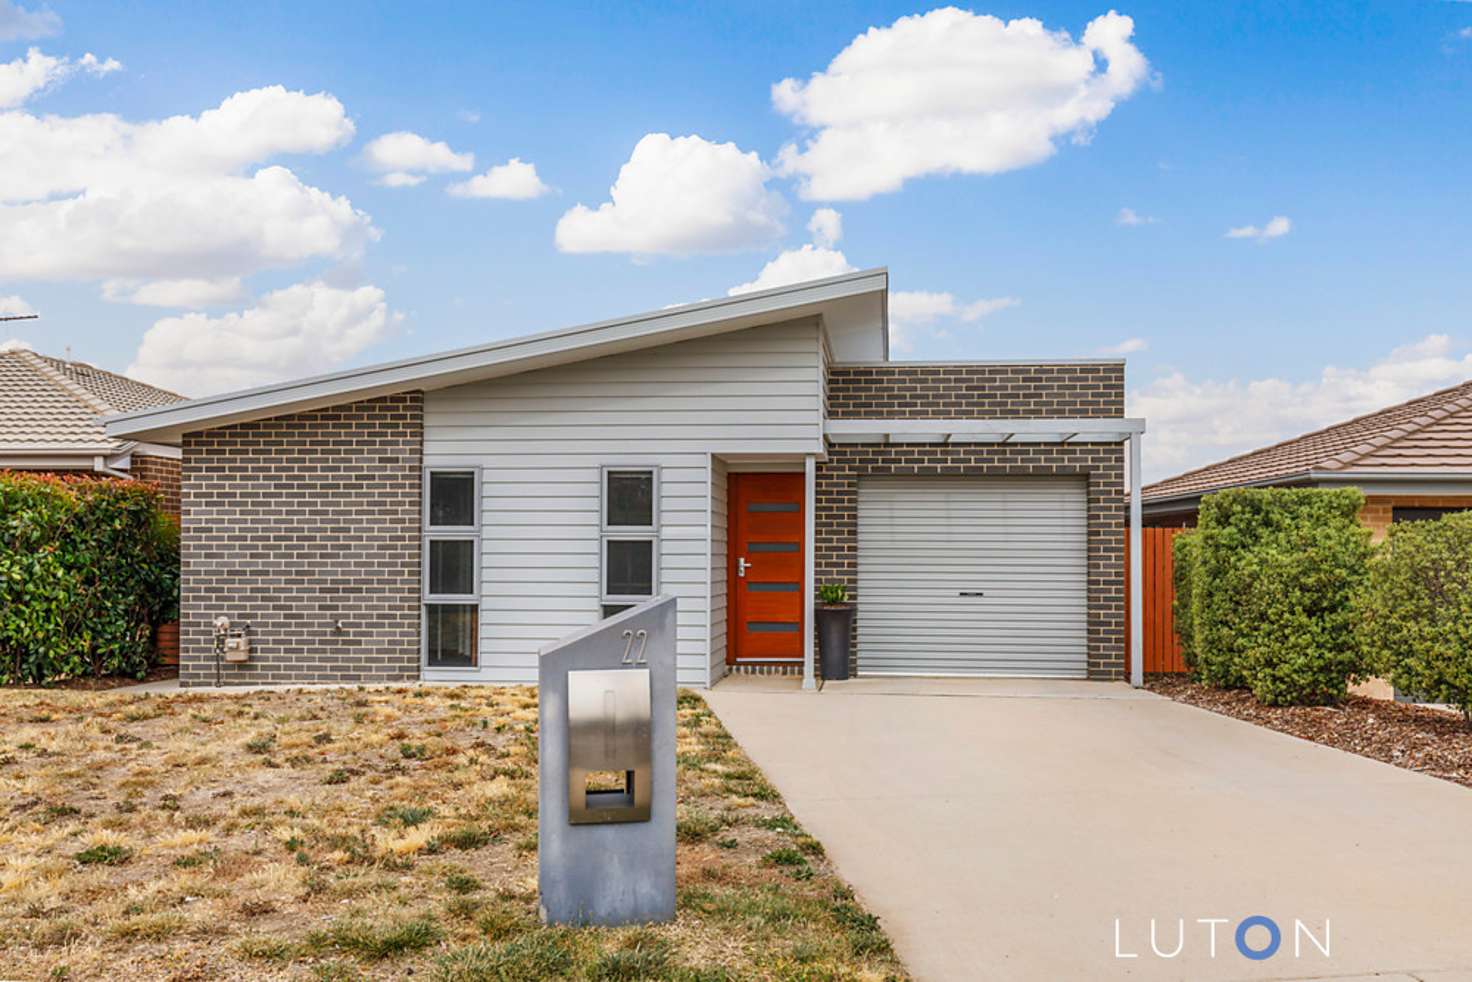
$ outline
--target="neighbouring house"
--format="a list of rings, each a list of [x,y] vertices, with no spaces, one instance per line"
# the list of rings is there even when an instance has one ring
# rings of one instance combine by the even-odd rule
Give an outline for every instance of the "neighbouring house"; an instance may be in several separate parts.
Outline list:
[[[1143,487],[1144,524],[1153,527],[1194,527],[1202,495],[1233,487],[1359,487],[1367,498],[1360,517],[1377,541],[1383,539],[1391,522],[1433,519],[1447,513],[1472,509],[1472,380],[1454,386]]]
[[[678,681],[708,686],[730,671],[801,673],[812,682],[816,586],[841,580],[857,604],[853,666],[859,674],[1016,675],[1118,679],[1125,669],[1126,444],[1137,462],[1143,421],[1124,419],[1124,362],[1117,360],[924,364],[889,361],[888,274],[878,269],[113,416],[104,422],[110,437],[182,448],[182,682],[214,683],[213,618],[249,625],[250,661],[223,666],[224,682],[445,680],[535,682],[539,648],[655,594],[678,597]]]
[[[24,348],[0,351],[0,469],[91,474],[156,483],[164,495],[166,510],[177,517],[180,507],[180,447],[107,435],[98,419],[105,415],[155,408],[185,402],[184,397],[84,363],[50,357]]]

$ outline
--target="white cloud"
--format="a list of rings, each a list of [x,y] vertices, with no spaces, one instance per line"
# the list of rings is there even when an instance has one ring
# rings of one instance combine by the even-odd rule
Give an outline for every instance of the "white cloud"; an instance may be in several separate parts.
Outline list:
[[[1117,225],[1128,227],[1156,224],[1159,220],[1155,217],[1142,215],[1129,207],[1119,209],[1115,221]]]
[[[783,173],[801,178],[801,195],[812,200],[861,199],[900,188],[906,180],[932,174],[995,174],[1036,164],[1052,156],[1061,137],[1084,143],[1118,103],[1128,97],[1150,76],[1147,60],[1130,41],[1134,21],[1111,11],[1090,21],[1078,43],[1065,31],[1047,29],[1038,19],[1003,20],[950,7],[901,18],[888,27],[874,27],[856,38],[823,70],[804,82],[790,77],[771,87],[775,108],[815,132],[801,144],[784,146],[777,163]]]
[[[291,170],[276,163],[249,169],[282,154],[322,154],[347,142],[355,130],[341,103],[330,95],[293,92],[274,86],[235,94],[201,114],[136,123],[112,115],[38,116],[22,111],[0,113],[0,249],[0,278],[51,280],[117,278],[147,280],[220,279],[317,258],[347,259],[378,235],[367,215],[342,198],[302,183]]]
[[[143,281],[117,279],[105,281],[102,286],[103,297],[108,301],[150,306],[195,308],[235,302],[243,298],[244,294],[241,278],[228,276],[214,279],[199,278]]]
[[[1147,350],[1148,346],[1147,340],[1139,337],[1131,337],[1116,344],[1103,347],[1098,350],[1101,355],[1120,356],[1141,351]]]
[[[424,175],[405,172],[391,172],[374,179],[375,184],[382,187],[394,188],[418,186],[427,179]]]
[[[815,211],[807,226],[815,242],[793,249],[785,250],[765,265],[754,280],[730,288],[727,293],[731,296],[845,274],[856,270],[835,247],[842,236],[842,219],[838,212],[830,208],[820,208]]]
[[[889,332],[891,349],[900,352],[912,350],[918,334],[924,332],[935,338],[948,338],[947,323],[973,323],[993,313],[1022,303],[1015,297],[989,298],[963,304],[950,292],[909,291],[890,291],[889,296]],[[856,269],[836,247],[842,233],[842,216],[830,207],[815,210],[807,226],[815,241],[795,249],[785,250],[765,265],[754,280],[734,286],[727,291],[730,296],[844,274]]]
[[[147,331],[127,374],[143,381],[196,396],[264,384],[286,378],[326,371],[384,337],[400,317],[390,312],[383,291],[377,287],[337,288],[318,281],[298,284],[266,294],[251,308],[217,317],[194,313],[160,319]]]
[[[432,141],[414,132],[398,131],[380,136],[369,142],[363,152],[363,162],[371,169],[381,174],[374,183],[388,187],[413,186],[423,182],[427,174],[471,171],[474,165],[474,153],[456,153],[444,141]]]
[[[478,123],[481,119],[481,115],[478,111],[471,109],[460,109],[456,114],[458,119],[463,122],[469,124],[473,124]]]
[[[80,70],[99,77],[121,69],[123,65],[114,59],[99,60],[89,52],[79,60],[43,54],[38,48],[31,47],[23,58],[0,64],[0,110],[21,106],[33,96],[63,81]]]
[[[1231,228],[1225,233],[1225,237],[1237,239],[1253,239],[1260,242],[1284,236],[1291,232],[1292,226],[1290,219],[1284,216],[1275,216],[1261,227],[1250,225]]]
[[[743,152],[733,143],[712,143],[697,135],[674,137],[664,133],[649,133],[639,141],[610,190],[610,200],[593,209],[578,203],[558,221],[555,236],[557,248],[565,253],[622,252],[639,255],[731,252],[758,247],[783,235],[786,206],[780,195],[765,186],[771,172],[755,152]]]
[[[27,340],[16,338],[10,338],[0,342],[0,353],[18,350],[34,350],[33,346]]]
[[[814,213],[807,226],[815,244],[824,247],[832,247],[842,238],[842,221],[840,213],[831,208],[818,208]]]
[[[920,334],[927,333],[938,339],[950,337],[945,321],[973,323],[1001,310],[1020,305],[1021,299],[1013,297],[983,299],[967,303],[959,302],[951,292],[911,291],[891,291],[889,295],[889,319],[890,341],[892,349],[902,352],[912,350]]]
[[[1150,427],[1144,443],[1146,481],[1153,481],[1287,439],[1472,378],[1472,351],[1458,354],[1447,335],[1431,335],[1415,343],[1399,347],[1367,368],[1326,366],[1317,377],[1300,383],[1274,377],[1247,380],[1191,378],[1177,371],[1129,394],[1129,415],[1146,417]]]
[[[755,279],[728,289],[728,295],[736,295],[844,274],[855,270],[841,251],[812,244],[806,244],[797,249],[783,251],[774,259],[765,264]]]
[[[550,188],[542,182],[536,171],[535,165],[513,157],[504,164],[493,166],[484,173],[450,186],[447,190],[449,194],[460,197],[523,200],[535,198],[550,192]]]
[[[0,316],[9,315],[30,315],[36,313],[35,309],[18,295],[0,295]]]
[[[1457,32],[1458,37],[1465,40],[1472,40],[1472,27],[1466,27]]]
[[[61,18],[47,7],[28,9],[10,0],[0,0],[0,42],[36,39],[58,35],[62,28]]]

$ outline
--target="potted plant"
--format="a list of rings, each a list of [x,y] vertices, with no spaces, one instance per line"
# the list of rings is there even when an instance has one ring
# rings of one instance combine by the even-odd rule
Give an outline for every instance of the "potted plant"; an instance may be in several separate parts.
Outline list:
[[[850,641],[855,609],[848,601],[846,585],[839,582],[830,582],[820,587],[819,595],[821,603],[815,612],[818,630],[820,655],[821,677],[825,680],[844,680],[849,677]]]

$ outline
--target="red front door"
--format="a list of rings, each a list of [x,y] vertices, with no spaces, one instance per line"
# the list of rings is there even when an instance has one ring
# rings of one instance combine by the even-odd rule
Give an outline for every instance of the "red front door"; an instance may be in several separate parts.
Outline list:
[[[801,660],[805,629],[803,580],[805,557],[804,475],[800,473],[730,473],[728,487],[728,661]]]

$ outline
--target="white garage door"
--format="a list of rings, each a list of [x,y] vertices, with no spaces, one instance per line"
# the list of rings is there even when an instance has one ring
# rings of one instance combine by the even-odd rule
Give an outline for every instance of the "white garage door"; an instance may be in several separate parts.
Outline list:
[[[858,669],[869,674],[970,675],[1084,677],[1087,669],[1087,502],[1085,482],[1059,479],[885,479],[860,481],[858,499]]]

